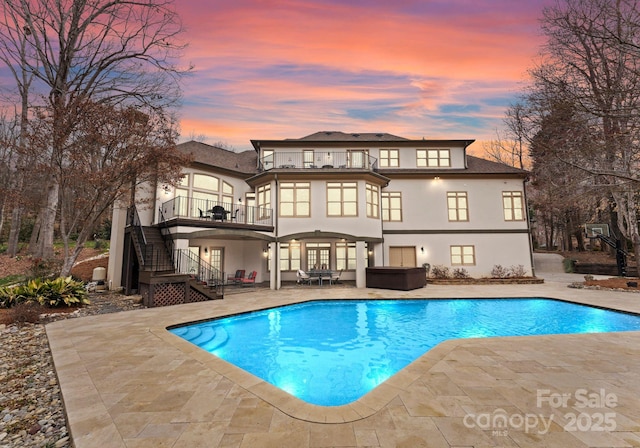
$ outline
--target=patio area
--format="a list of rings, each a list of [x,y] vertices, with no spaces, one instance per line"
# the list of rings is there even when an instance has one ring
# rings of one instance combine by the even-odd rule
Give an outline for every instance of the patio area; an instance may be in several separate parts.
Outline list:
[[[551,274],[546,284],[503,286],[430,286],[409,292],[334,286],[327,288],[290,287],[279,291],[257,288],[216,301],[204,302],[61,321],[46,326],[75,448],[133,447],[399,447],[617,447],[640,446],[640,332],[454,340],[442,343],[357,402],[341,407],[321,407],[303,403],[265,382],[201,350],[165,331],[170,325],[314,299],[549,297],[640,313],[640,294],[567,288],[567,279],[581,280],[581,276]]]

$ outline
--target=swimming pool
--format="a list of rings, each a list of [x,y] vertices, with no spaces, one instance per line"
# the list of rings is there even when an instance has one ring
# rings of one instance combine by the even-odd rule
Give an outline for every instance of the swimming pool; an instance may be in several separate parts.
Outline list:
[[[640,330],[640,316],[549,299],[532,298],[528,299],[343,300],[314,301],[243,314],[169,329],[173,333],[309,403],[325,406],[336,406],[354,402],[439,343],[449,339],[459,338],[629,331]]]

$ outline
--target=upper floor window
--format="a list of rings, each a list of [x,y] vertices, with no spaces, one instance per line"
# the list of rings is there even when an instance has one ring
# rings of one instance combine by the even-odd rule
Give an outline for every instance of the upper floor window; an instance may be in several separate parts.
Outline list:
[[[368,154],[368,150],[347,150],[347,168],[368,168],[369,160]]]
[[[523,193],[520,191],[511,191],[507,192],[502,192],[504,217],[505,221],[521,221],[525,220]]]
[[[401,192],[382,192],[381,195],[382,217],[383,221],[402,221],[402,199]]]
[[[467,192],[447,192],[447,197],[448,217],[449,221],[468,221],[468,211]]]
[[[418,167],[451,167],[450,158],[450,149],[417,149],[417,158],[416,162]]]
[[[204,190],[213,191],[219,191],[219,178],[212,176],[203,174],[195,173],[193,176],[193,188]]]
[[[366,184],[366,205],[367,217],[375,218],[379,218],[379,187],[375,185],[370,184]]]
[[[262,150],[262,166],[264,170],[268,170],[273,168],[274,166],[274,151],[272,150],[268,150],[264,149],[266,150]]]
[[[327,216],[357,216],[357,182],[327,182]]]
[[[282,182],[280,185],[280,216],[287,217],[310,217],[310,182]]]
[[[314,163],[314,150],[303,150],[303,162],[304,168],[312,168],[316,167]]]
[[[261,215],[269,213],[271,208],[271,184],[265,184],[257,188],[257,195],[256,199]],[[269,216],[260,216],[259,219],[263,219]]]
[[[399,167],[399,149],[380,149],[379,154],[379,167]]]
[[[454,245],[450,247],[451,264],[455,266],[456,265],[475,265],[475,250],[474,246],[470,245]]]

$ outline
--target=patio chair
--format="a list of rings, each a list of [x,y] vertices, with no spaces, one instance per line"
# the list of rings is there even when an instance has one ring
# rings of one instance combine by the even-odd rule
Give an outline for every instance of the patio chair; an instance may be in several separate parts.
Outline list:
[[[312,277],[307,273],[303,270],[299,269],[296,274],[297,278],[297,282],[298,284],[302,284],[306,283],[310,285],[313,281],[318,281],[319,277]]]
[[[227,282],[230,283],[237,284],[241,283],[244,278],[245,274],[245,270],[236,270],[235,275],[231,275],[227,276]]]
[[[198,207],[199,214],[199,218],[202,219],[210,219],[210,215],[207,213],[203,212],[203,210],[199,208]]]
[[[331,283],[339,283],[339,281],[344,269],[342,269],[338,272],[332,272],[330,280]]]
[[[254,285],[255,287],[255,282],[257,274],[257,271],[252,271],[247,278],[245,278],[241,279],[241,282],[242,286],[250,285]]]

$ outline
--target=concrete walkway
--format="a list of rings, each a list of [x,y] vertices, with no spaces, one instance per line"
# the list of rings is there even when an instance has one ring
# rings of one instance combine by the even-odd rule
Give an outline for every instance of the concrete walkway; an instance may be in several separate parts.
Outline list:
[[[60,321],[46,326],[71,430],[76,448],[137,447],[448,447],[621,447],[640,446],[640,332],[449,340],[437,346],[361,399],[346,406],[324,407],[307,404],[167,332],[166,326],[245,311],[316,299],[384,298],[551,297],[640,313],[640,294],[572,289],[556,277],[544,284],[497,286],[480,285],[458,286],[434,285],[408,292],[334,287],[310,289],[303,286],[278,291],[260,290],[222,300]],[[556,269],[556,263],[541,261],[539,275]]]

